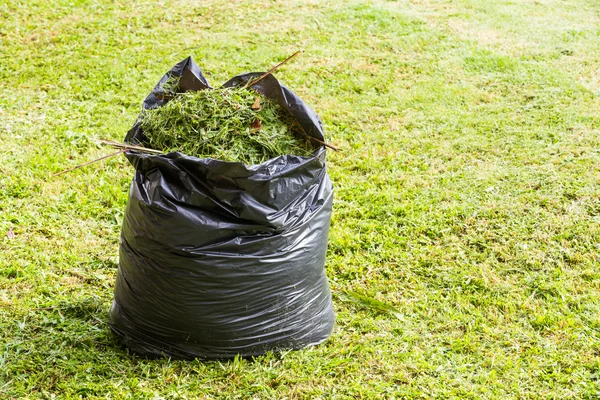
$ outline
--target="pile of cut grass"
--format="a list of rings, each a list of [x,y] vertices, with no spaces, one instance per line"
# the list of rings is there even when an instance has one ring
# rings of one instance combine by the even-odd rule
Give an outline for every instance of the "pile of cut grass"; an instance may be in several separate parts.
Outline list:
[[[174,151],[201,158],[212,158],[224,161],[241,162],[249,165],[262,163],[277,156],[286,155],[309,156],[316,148],[303,133],[291,114],[282,108],[274,101],[248,88],[235,87],[201,90],[174,94],[171,100],[161,107],[143,111],[140,121],[146,139],[145,146],[165,152]]]

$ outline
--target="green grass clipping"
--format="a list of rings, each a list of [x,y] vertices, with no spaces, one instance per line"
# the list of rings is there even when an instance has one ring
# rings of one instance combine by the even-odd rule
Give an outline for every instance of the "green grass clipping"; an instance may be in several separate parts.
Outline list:
[[[241,162],[249,165],[262,163],[272,158],[284,155],[310,156],[317,147],[311,142],[293,116],[274,101],[249,88],[237,87],[191,91],[180,93],[170,93],[171,100],[162,106],[157,108],[143,111],[140,119],[141,127],[146,137],[145,146],[165,152],[178,151],[190,156],[215,159],[232,162]]]

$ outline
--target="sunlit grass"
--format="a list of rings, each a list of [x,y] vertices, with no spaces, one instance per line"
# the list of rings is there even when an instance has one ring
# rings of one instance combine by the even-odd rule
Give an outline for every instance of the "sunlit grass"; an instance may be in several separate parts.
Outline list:
[[[498,1],[471,0],[214,2],[150,2],[50,1],[0,3],[0,286],[0,398],[265,398],[596,398],[599,392],[600,350],[600,273],[598,267],[600,228],[600,79],[599,2],[582,0]],[[323,120],[327,139],[344,151],[328,153],[328,168],[336,190],[327,264],[338,320],[330,341],[307,350],[247,359],[205,363],[138,359],[117,345],[105,324],[118,263],[119,231],[133,169],[120,157],[52,179],[51,174],[112,151],[95,145],[96,137],[122,141],[140,111],[142,100],[170,67],[191,54],[215,88],[240,72],[263,71],[299,48],[305,49],[302,55],[276,72],[276,77],[314,108]]]

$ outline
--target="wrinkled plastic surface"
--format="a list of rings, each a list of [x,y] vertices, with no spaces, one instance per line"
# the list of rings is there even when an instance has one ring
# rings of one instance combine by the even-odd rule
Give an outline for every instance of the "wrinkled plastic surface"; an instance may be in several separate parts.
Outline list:
[[[325,149],[321,146],[311,157],[281,156],[258,165],[248,166],[243,164],[191,157],[177,152],[157,156],[129,151],[126,156],[135,169],[122,229],[119,269],[115,289],[115,298],[109,316],[109,326],[130,349],[145,356],[164,356],[183,359],[216,359],[263,354],[269,350],[296,349],[323,342],[332,332],[335,317],[324,266],[332,206],[332,186],[325,167]],[[316,114],[293,93],[270,76],[254,87],[269,97],[275,99],[293,114],[308,134],[323,140],[322,126]],[[178,64],[164,76],[144,103],[144,109],[162,106],[160,85],[170,76],[180,76],[180,91],[208,89],[210,86],[193,60],[188,58]],[[144,136],[137,122],[125,137],[127,142],[144,144]],[[237,76],[227,82],[225,86],[235,86],[260,74],[252,73]]]

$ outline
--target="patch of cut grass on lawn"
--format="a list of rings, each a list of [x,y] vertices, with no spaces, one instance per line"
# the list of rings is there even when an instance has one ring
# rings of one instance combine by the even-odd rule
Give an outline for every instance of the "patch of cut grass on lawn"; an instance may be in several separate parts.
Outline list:
[[[122,3],[90,1],[0,3],[0,215],[0,398],[292,398],[595,398],[600,391],[599,278],[598,274],[600,145],[597,21],[600,9],[595,1],[373,1],[206,2]],[[328,138],[344,152],[328,154],[328,167],[336,189],[327,265],[339,321],[330,341],[302,351],[211,363],[139,359],[117,345],[105,323],[116,272],[120,226],[133,169],[120,157],[50,180],[51,174],[109,152],[95,145],[94,138],[122,139],[140,111],[141,101],[167,69],[192,54],[214,87],[243,72],[264,70],[301,47],[306,51],[275,74],[322,116]],[[364,301],[348,301],[344,291]]]

